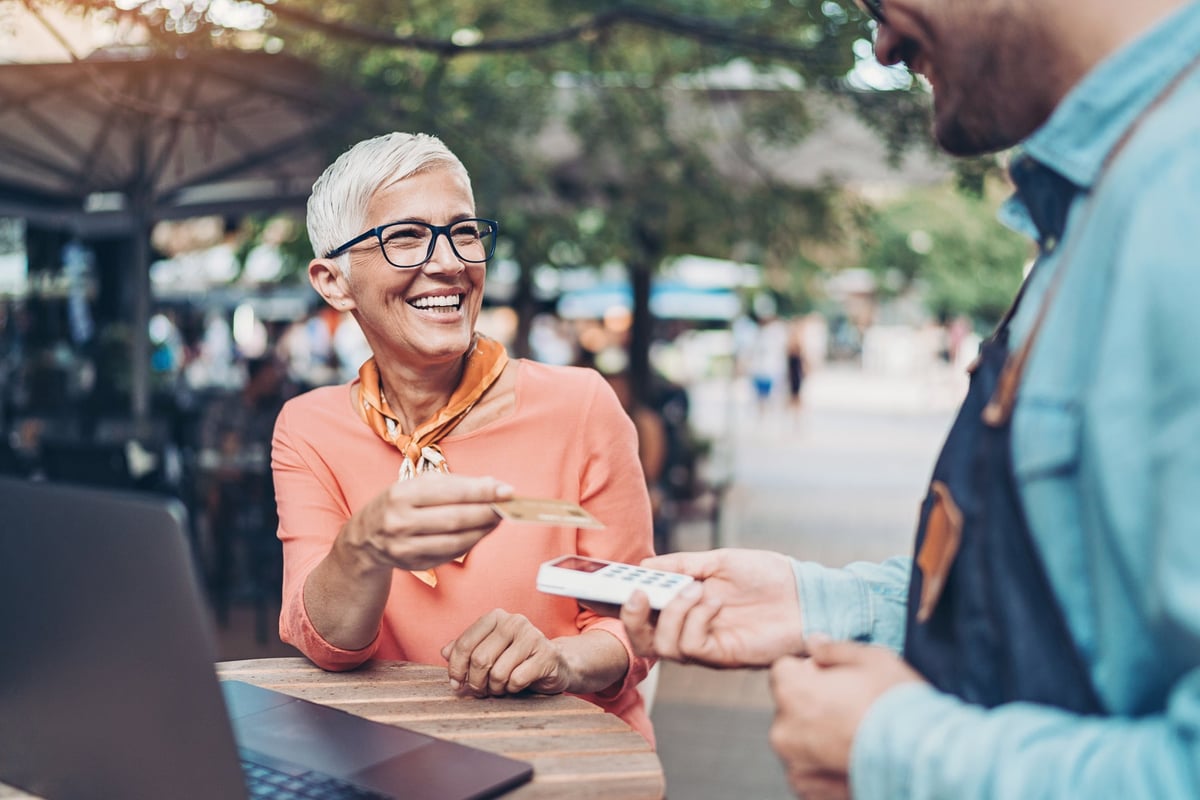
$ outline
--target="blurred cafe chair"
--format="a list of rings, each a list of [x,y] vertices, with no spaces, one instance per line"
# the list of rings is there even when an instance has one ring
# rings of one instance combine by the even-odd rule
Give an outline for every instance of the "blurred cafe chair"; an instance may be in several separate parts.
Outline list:
[[[138,487],[130,467],[125,443],[103,443],[45,439],[39,445],[37,458],[38,470],[44,479],[59,482],[67,482],[103,488],[134,489]]]

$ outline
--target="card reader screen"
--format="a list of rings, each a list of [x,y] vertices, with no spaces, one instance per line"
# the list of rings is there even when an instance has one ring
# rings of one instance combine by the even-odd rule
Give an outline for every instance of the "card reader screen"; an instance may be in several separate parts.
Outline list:
[[[599,571],[608,565],[607,564],[594,562],[583,558],[575,557],[570,557],[557,562],[553,565],[561,568],[590,573]]]

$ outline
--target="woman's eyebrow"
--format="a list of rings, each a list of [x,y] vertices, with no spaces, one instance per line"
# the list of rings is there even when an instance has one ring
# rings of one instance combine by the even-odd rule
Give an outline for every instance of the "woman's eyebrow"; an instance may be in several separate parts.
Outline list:
[[[398,224],[408,222],[414,222],[432,225],[433,224],[428,217],[413,215],[409,215],[384,223],[380,226]],[[476,218],[474,212],[459,212],[450,216],[446,224],[453,224],[463,220]]]

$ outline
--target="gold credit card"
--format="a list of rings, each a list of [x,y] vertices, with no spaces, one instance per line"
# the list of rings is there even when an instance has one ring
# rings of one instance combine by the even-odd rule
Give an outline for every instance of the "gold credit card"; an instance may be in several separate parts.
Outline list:
[[[579,505],[565,500],[519,497],[508,501],[493,503],[492,507],[502,518],[516,522],[586,528],[605,528],[604,524]]]

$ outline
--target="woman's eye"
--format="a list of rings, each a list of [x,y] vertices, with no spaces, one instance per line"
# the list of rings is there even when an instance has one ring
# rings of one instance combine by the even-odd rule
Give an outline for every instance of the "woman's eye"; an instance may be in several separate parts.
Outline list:
[[[403,246],[417,244],[428,239],[429,234],[428,230],[418,227],[405,227],[401,228],[390,228],[384,232],[383,238],[385,245],[390,245]]]

